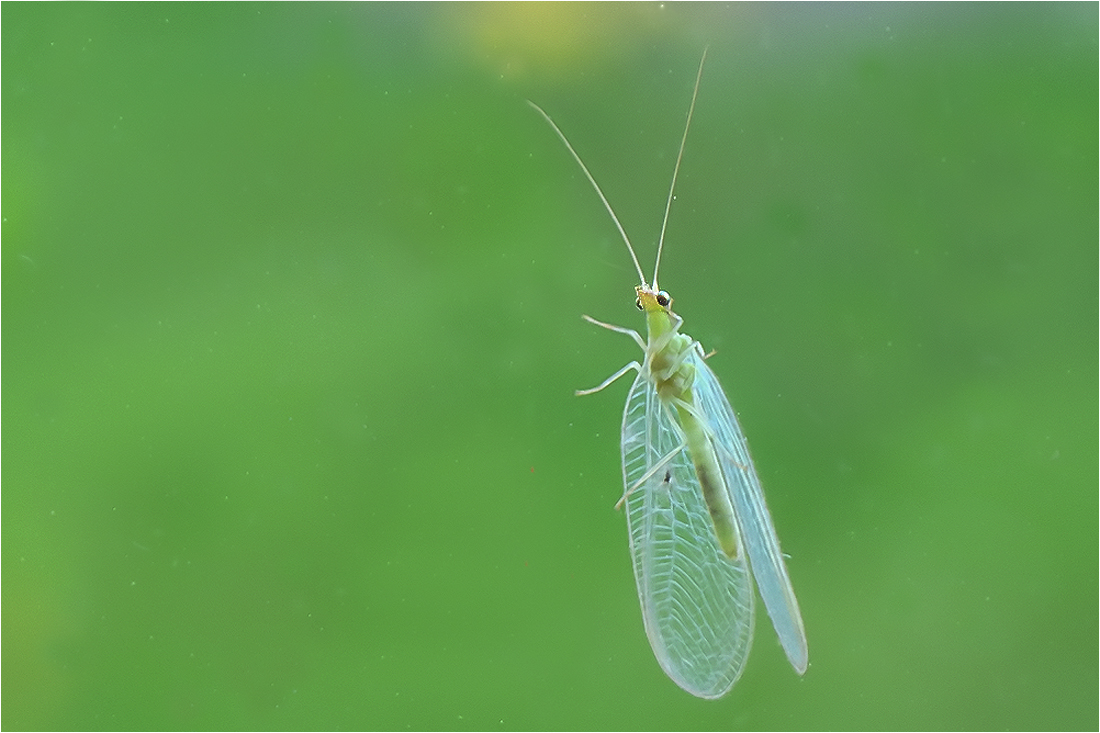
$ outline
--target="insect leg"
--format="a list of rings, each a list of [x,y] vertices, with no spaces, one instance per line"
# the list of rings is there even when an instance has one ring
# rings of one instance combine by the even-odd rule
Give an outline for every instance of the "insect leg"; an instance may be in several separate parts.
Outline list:
[[[599,321],[587,315],[582,315],[583,319],[593,324],[613,331],[631,336],[642,350],[646,350],[646,344],[638,332],[632,329],[618,326]]]
[[[620,509],[627,498],[662,469],[686,447],[686,444],[682,443],[676,448],[675,448],[659,460],[628,489],[624,493],[615,506],[616,509]]]
[[[591,394],[601,391],[626,373],[631,370],[640,371],[641,367],[637,362],[631,362],[609,377],[596,387],[584,390],[576,390],[574,395],[581,396]]]

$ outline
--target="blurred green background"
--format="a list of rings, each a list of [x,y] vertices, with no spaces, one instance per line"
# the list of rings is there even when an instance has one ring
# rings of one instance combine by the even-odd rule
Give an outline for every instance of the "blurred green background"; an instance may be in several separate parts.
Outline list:
[[[1098,724],[1097,405],[1097,5],[707,5],[3,4],[3,728],[116,729],[1095,729]],[[553,115],[598,178],[648,267],[701,51],[711,47],[669,229],[661,279],[742,415],[809,631],[810,669],[801,679],[789,667],[761,610],[752,660],[733,693],[715,704],[690,698],[660,672],[643,634],[621,513],[618,430],[626,382],[584,399],[573,397],[638,355],[631,341],[581,322],[581,313],[638,328],[633,269],[606,211],[529,98]]]

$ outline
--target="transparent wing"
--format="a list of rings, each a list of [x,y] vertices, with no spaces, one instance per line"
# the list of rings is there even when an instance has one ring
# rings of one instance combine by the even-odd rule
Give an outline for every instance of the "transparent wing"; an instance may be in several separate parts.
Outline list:
[[[640,373],[632,385],[624,411],[622,442],[624,485],[629,489],[675,451],[672,456],[626,499],[632,561],[647,635],[662,669],[682,688],[698,697],[717,698],[726,693],[740,676],[751,645],[753,622],[753,588],[744,557],[731,562],[720,548],[688,451],[684,447],[677,427],[646,376]]]
[[[804,673],[808,662],[808,651],[804,628],[796,598],[781,553],[778,539],[750,456],[745,438],[732,408],[714,374],[704,361],[700,349],[696,348],[688,359],[697,369],[693,388],[699,409],[704,413],[714,434],[719,461],[723,469],[753,574],[766,608],[789,661],[799,674]]]

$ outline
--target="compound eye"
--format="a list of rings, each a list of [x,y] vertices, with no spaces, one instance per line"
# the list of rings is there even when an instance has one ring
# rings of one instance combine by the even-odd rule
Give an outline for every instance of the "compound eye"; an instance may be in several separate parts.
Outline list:
[[[659,291],[656,297],[657,302],[661,307],[666,308],[671,304],[672,299],[666,291]]]

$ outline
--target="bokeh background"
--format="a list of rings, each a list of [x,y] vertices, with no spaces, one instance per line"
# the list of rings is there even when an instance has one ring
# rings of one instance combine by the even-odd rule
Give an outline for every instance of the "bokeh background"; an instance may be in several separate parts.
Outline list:
[[[1095,729],[1098,724],[1097,401],[1097,5],[1063,5],[59,4],[2,6],[3,273],[3,727],[75,729]],[[621,513],[618,431],[626,382],[588,398],[573,397],[638,355],[630,340],[582,323],[581,313],[636,327],[633,267],[601,204],[553,132],[524,102],[531,98],[556,118],[605,189],[648,269],[700,54],[710,49],[668,233],[661,279],[722,380],[749,436],[806,621],[811,667],[802,679],[791,670],[762,611],[748,670],[728,697],[707,703],[684,694],[659,670],[643,634]]]

